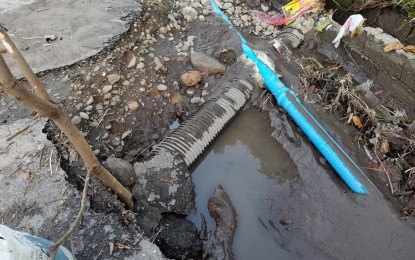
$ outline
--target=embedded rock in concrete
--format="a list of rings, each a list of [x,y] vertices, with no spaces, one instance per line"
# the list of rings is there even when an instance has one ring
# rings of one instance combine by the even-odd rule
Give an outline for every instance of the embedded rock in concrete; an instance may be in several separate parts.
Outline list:
[[[214,58],[207,55],[203,53],[197,52],[192,52],[191,55],[191,62],[194,68],[198,70],[199,71],[210,74],[222,73],[226,71],[226,66],[224,65]]]
[[[135,184],[136,180],[136,176],[134,171],[134,167],[128,162],[119,158],[109,157],[104,163],[104,165],[114,176],[121,184],[127,187],[129,187]]]
[[[194,186],[189,172],[185,163],[178,157],[164,150],[148,161],[134,164],[135,173],[138,179],[136,184],[133,189],[133,195],[137,201],[141,201],[137,206],[137,211],[146,215],[150,208],[156,208],[160,213],[169,212],[184,215],[188,215],[194,207],[194,201],[195,197]]]
[[[99,0],[86,1],[82,0],[57,0],[53,1],[33,0],[4,0],[0,2],[1,23],[7,28],[10,35],[22,52],[22,54],[34,71],[38,72],[72,64],[97,53],[110,43],[113,38],[123,33],[129,28],[129,20],[130,14],[141,11],[141,7],[136,0],[127,0],[123,1],[109,0],[104,3]],[[12,62],[8,62],[15,75],[21,75]],[[45,38],[46,35],[53,35],[56,39],[48,43]]]

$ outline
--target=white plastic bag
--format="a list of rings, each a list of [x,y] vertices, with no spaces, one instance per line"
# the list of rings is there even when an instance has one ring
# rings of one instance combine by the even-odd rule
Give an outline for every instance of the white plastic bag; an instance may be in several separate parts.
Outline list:
[[[29,234],[13,230],[4,225],[0,225],[0,260],[50,260],[50,250],[49,250],[53,243],[45,239],[33,236]],[[72,254],[67,249],[62,246],[61,245],[55,257],[55,260],[73,260]]]

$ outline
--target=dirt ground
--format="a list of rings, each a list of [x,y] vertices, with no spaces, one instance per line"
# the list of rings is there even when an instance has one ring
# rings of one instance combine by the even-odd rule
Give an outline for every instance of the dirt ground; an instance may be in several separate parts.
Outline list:
[[[115,42],[96,55],[69,66],[40,73],[40,78],[54,99],[60,102],[61,106],[84,134],[99,159],[104,162],[108,157],[121,158],[131,163],[148,159],[151,155],[151,148],[160,141],[179,124],[190,117],[215,91],[219,81],[228,79],[230,73],[203,74],[200,83],[188,88],[179,80],[183,73],[194,70],[190,58],[190,50],[200,51],[217,58],[224,64],[232,65],[235,57],[226,55],[224,51],[231,49],[238,57],[241,51],[235,35],[223,34],[229,29],[214,17],[206,1],[143,1],[143,11],[132,18],[130,29]],[[0,218],[6,225],[39,235],[51,240],[56,240],[70,224],[75,215],[85,172],[82,161],[52,122],[42,122],[29,131],[43,131],[52,144],[40,139],[35,142],[29,154],[36,163],[39,157],[44,171],[48,172],[50,165],[64,169],[51,182],[56,184],[55,190],[68,190],[59,209],[53,209],[48,216],[56,216],[56,224],[54,218],[34,224],[48,208],[43,205],[51,201],[36,202],[33,198],[18,204],[1,207]],[[415,207],[415,197],[413,193],[415,188],[414,119],[406,118],[388,122],[388,150],[384,140],[387,136],[376,131],[381,125],[368,120],[368,115],[362,107],[353,112],[349,121],[350,112],[347,108],[348,100],[342,103],[342,109],[323,110],[328,114],[335,113],[342,122],[348,123],[346,135],[355,137],[355,141],[367,144],[376,136],[378,143],[363,147],[371,150],[383,149],[380,157],[365,160],[373,162],[373,179],[387,195],[391,183],[395,192],[391,198],[405,217],[412,218]],[[143,233],[136,213],[124,209],[122,204],[98,181],[93,178],[88,208],[82,226],[75,237],[78,259],[117,259],[137,256],[148,240],[141,240]],[[301,98],[308,102],[307,95],[311,95],[319,108],[326,108],[336,96],[339,82],[346,73],[334,61],[324,63],[325,69],[306,70],[302,76],[303,90]],[[27,124],[32,124],[31,113],[3,95],[0,106],[0,121],[4,124],[15,124],[14,131]],[[278,34],[277,28],[259,29],[252,23],[238,27],[261,47],[265,45],[272,49],[264,39],[269,39]],[[239,16],[248,14],[249,9],[265,9],[260,6],[268,3],[259,1],[235,1],[236,5],[241,8]],[[37,174],[27,174],[27,170],[19,164],[12,163],[19,176],[30,183],[23,184],[29,188],[32,182],[37,182]],[[182,11],[185,5],[192,6],[197,12],[193,19],[188,18]],[[385,103],[391,117],[405,108],[393,107]],[[389,100],[384,92],[374,92],[379,100]],[[318,83],[328,79],[333,81],[332,89]],[[16,148],[1,145],[0,153]],[[269,101],[265,96],[256,103],[260,106]],[[37,147],[46,142],[47,148],[42,156],[43,150]],[[55,223],[52,230],[47,229],[49,220]],[[25,218],[29,218],[32,224],[23,226]],[[382,177],[393,172],[392,180]],[[404,138],[395,137],[398,130]],[[356,83],[351,78],[349,87]],[[212,23],[219,28],[211,30]],[[305,53],[310,52],[308,48],[303,49]],[[17,181],[13,176],[9,181]],[[377,174],[383,170],[386,174]],[[318,57],[324,61],[328,58]],[[359,119],[364,126],[360,127]]]

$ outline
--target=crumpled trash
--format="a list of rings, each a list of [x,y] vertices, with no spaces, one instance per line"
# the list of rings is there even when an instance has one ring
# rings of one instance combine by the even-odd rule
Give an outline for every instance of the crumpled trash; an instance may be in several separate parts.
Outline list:
[[[325,29],[327,29],[331,27],[331,19],[327,16],[324,16],[320,17],[315,21],[313,25],[316,30],[316,31],[321,32]]]
[[[338,47],[343,36],[348,34],[350,31],[351,35],[351,36],[355,36],[358,32],[363,26],[365,20],[362,15],[358,14],[354,14],[356,15],[352,15],[349,17],[341,28],[338,34],[332,43],[334,43],[336,48]]]
[[[285,13],[281,13],[271,16],[264,12],[253,10],[255,11],[251,11],[251,16],[258,18],[262,22],[276,26],[288,25],[300,17],[304,14],[310,12],[315,12],[321,9],[325,5],[319,0],[294,0],[289,3],[283,7],[283,12]]]
[[[310,12],[316,12],[324,7],[324,5],[321,0],[294,0],[283,6],[283,12],[287,15],[286,24],[290,24],[291,23],[300,17],[304,14]]]
[[[50,259],[50,248],[53,243],[45,239],[33,236],[29,234],[13,230],[6,226],[0,224],[0,260],[37,260]],[[55,257],[55,260],[73,260],[72,254],[67,249],[62,246],[60,246]]]
[[[280,13],[272,16],[269,15],[264,12],[263,12],[255,10],[251,11],[251,13],[252,16],[258,18],[260,21],[277,27],[280,26],[284,25],[286,22],[286,17],[285,15]]]

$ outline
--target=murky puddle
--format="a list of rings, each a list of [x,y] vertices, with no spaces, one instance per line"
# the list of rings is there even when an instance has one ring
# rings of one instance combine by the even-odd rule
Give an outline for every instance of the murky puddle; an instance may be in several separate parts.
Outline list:
[[[210,217],[207,207],[208,200],[216,187],[220,184],[228,194],[238,215],[238,222],[233,244],[233,250],[236,259],[328,259],[377,259],[406,258],[415,255],[415,248],[411,245],[415,237],[413,228],[400,220],[388,206],[384,199],[374,192],[366,196],[357,195],[348,191],[345,186],[308,143],[301,136],[297,136],[298,142],[293,143],[287,142],[277,130],[273,136],[280,135],[279,142],[270,136],[275,130],[269,126],[270,122],[268,112],[260,112],[254,108],[241,113],[215,143],[206,157],[194,171],[193,175],[197,196],[196,201],[197,211],[188,218],[200,227],[200,212],[206,217],[208,229],[215,229],[215,223]],[[289,220],[293,224],[283,225],[280,220]]]
[[[220,184],[228,194],[238,215],[237,230],[234,237],[233,250],[237,259],[252,259],[256,257],[263,259],[271,259],[276,256],[288,256],[287,252],[281,244],[278,237],[278,232],[274,228],[268,229],[260,222],[268,222],[278,209],[273,203],[278,192],[289,194],[291,189],[290,182],[298,182],[298,173],[295,166],[289,156],[278,142],[271,137],[272,130],[269,126],[268,113],[261,113],[255,109],[250,109],[241,113],[220,138],[216,142],[210,152],[201,164],[193,171],[193,180],[195,184],[197,196],[196,198],[197,212],[189,218],[200,227],[200,213],[204,214],[207,220],[207,229],[215,229],[215,224],[209,214],[207,206],[208,200],[216,187]],[[279,226],[279,220],[275,218],[272,225]]]

